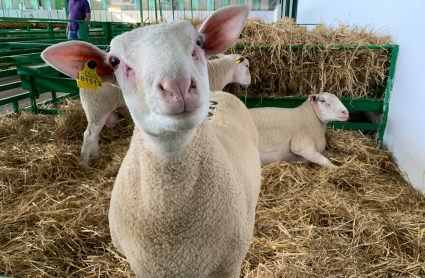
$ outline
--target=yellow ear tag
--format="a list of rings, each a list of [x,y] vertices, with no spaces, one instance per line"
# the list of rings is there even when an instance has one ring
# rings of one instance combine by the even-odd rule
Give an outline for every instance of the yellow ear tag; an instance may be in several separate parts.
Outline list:
[[[240,63],[241,62],[241,58],[240,58],[236,60],[236,63]]]
[[[102,87],[102,81],[101,77],[97,74],[96,70],[96,66],[97,66],[96,62],[92,60],[93,61],[88,61],[84,64],[84,68],[83,70],[79,72],[79,77],[77,81],[77,86],[80,88],[88,89],[93,90],[98,90],[98,87]]]

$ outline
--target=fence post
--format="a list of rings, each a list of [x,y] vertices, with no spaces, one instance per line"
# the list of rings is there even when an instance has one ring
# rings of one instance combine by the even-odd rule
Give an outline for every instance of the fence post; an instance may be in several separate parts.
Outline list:
[[[289,17],[290,4],[290,0],[286,0],[285,15],[285,17]]]
[[[14,112],[17,113],[21,112],[19,110],[19,105],[18,101],[13,101],[15,102],[12,102]]]
[[[36,89],[35,90],[34,78],[33,76],[29,76],[30,82],[30,91],[29,89],[31,104],[31,110],[33,114],[36,114],[38,111],[38,109],[36,101],[39,97],[39,95]]]
[[[47,31],[49,31],[49,35],[50,39],[54,40],[55,39],[54,36],[53,26],[52,22],[47,22],[46,25]]]
[[[109,45],[113,37],[112,30],[112,22],[107,22],[106,25],[103,26],[104,30],[104,35],[106,39],[106,45]]]
[[[141,23],[142,25],[144,21],[143,18],[143,0],[139,0],[140,2],[140,11],[141,19]]]
[[[297,12],[298,0],[293,0],[292,7],[292,17],[296,22],[297,20]]]
[[[78,22],[79,26],[80,35],[80,39],[84,41],[88,42],[89,35],[88,34],[88,25],[86,21],[80,21],[82,22]]]
[[[155,4],[155,16],[156,22],[158,25],[158,21],[157,6],[157,0],[154,0]]]
[[[64,19],[68,20],[69,15],[68,8],[68,0],[65,0],[65,12],[66,18]]]

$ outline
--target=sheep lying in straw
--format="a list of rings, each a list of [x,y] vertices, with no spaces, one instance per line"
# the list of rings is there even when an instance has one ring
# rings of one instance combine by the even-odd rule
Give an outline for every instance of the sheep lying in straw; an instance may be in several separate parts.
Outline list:
[[[131,119],[131,115],[127,108],[120,88],[110,84],[106,83],[97,91],[85,89],[80,89],[80,95],[83,107],[85,111],[88,122],[87,128],[84,134],[84,141],[80,157],[83,165],[87,165],[89,160],[90,155],[97,160],[100,156],[98,150],[99,134],[105,124],[108,127],[113,127],[117,119],[116,111]],[[251,80],[249,69],[249,63],[247,59],[240,55],[223,55],[219,54],[219,59],[208,61],[208,72],[210,88],[211,91],[221,91],[226,85],[235,82],[247,87],[250,84]]]
[[[116,37],[112,40],[109,55],[88,43],[75,41],[62,43],[47,48],[42,54],[44,60],[59,70],[75,78],[87,60],[97,61],[97,71],[105,81],[117,80],[136,126],[129,149],[120,169],[112,192],[109,216],[110,226],[113,243],[121,253],[125,255],[132,269],[138,277],[239,277],[241,263],[248,250],[252,238],[256,203],[261,184],[260,161],[257,146],[258,136],[254,123],[243,103],[232,95],[221,92],[211,93],[211,99],[217,103],[214,116],[207,120],[210,96],[206,58],[227,50],[239,36],[249,12],[246,6],[238,5],[220,9],[213,13],[197,32],[189,22],[182,21],[155,25],[134,30]]]
[[[339,99],[335,95],[324,92],[316,95],[310,95],[306,101],[300,106],[292,109],[278,108],[261,108],[249,109],[250,113],[253,118],[259,134],[259,147],[261,162],[264,165],[270,164],[277,161],[283,161],[292,162],[306,159],[327,168],[335,168],[337,167],[321,154],[325,150],[326,144],[325,134],[327,122],[336,121],[346,121],[349,116],[349,112]]]

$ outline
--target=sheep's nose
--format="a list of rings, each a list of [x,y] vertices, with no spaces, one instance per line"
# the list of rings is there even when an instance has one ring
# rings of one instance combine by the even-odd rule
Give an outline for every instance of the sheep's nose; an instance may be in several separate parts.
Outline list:
[[[179,98],[183,97],[188,94],[188,91],[191,84],[192,83],[190,78],[189,77],[185,77],[177,80],[169,78],[165,79],[161,84],[159,84],[160,89],[164,91],[166,94],[170,94],[174,97]]]
[[[344,110],[343,109],[342,114],[346,115],[350,115],[349,114],[348,110]]]

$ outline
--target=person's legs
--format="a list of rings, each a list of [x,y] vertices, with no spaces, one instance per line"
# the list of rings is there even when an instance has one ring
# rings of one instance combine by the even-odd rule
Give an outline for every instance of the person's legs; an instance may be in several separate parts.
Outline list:
[[[79,39],[79,31],[71,31],[71,29],[68,33],[68,39]]]

